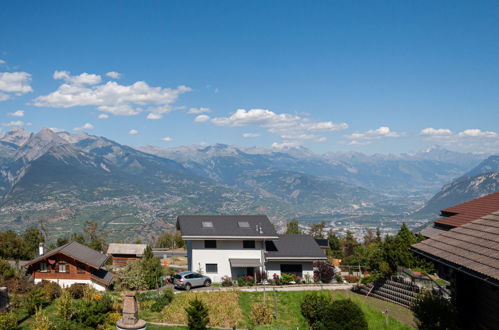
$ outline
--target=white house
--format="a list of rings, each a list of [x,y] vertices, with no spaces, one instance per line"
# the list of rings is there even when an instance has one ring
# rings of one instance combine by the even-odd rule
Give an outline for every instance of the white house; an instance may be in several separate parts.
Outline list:
[[[313,237],[306,235],[278,235],[267,217],[263,215],[248,216],[250,215],[238,216],[185,215],[177,217],[177,227],[186,243],[188,256],[188,270],[205,273],[215,282],[220,282],[225,275],[233,279],[249,275],[254,276],[256,271],[266,271],[268,277],[272,278],[274,274],[293,273],[302,277],[308,275],[313,276],[313,262],[319,260],[326,260],[325,254]]]

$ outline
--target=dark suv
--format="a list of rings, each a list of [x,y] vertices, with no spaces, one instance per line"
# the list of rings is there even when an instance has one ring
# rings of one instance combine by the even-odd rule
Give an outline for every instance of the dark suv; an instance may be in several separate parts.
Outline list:
[[[211,285],[212,281],[209,277],[195,272],[186,271],[177,274],[173,276],[173,284],[175,288],[182,288],[188,291],[193,287],[203,286],[207,287]]]

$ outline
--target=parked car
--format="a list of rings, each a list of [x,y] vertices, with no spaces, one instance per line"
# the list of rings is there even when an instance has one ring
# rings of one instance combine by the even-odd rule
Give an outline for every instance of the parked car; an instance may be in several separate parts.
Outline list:
[[[198,273],[189,271],[184,271],[186,272],[181,272],[173,276],[173,284],[175,288],[181,288],[187,290],[187,291],[194,287],[204,286],[206,287],[210,286],[212,282],[209,277]]]

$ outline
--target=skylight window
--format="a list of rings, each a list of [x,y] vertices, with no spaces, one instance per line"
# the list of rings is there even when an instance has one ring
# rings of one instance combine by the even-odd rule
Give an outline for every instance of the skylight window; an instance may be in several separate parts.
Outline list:
[[[209,221],[203,221],[202,223],[202,227],[205,228],[213,228],[213,222]]]
[[[238,226],[242,228],[250,228],[249,222],[245,221],[238,221]]]

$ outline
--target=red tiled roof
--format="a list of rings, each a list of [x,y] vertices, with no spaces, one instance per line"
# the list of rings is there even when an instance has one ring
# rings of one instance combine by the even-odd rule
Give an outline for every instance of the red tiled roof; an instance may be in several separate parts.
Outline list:
[[[415,252],[435,259],[444,261],[454,265],[462,271],[468,270],[475,273],[482,274],[483,279],[493,279],[494,283],[499,283],[499,212],[493,212],[466,224],[444,232],[433,238],[427,239],[410,247]]]
[[[435,221],[435,223],[455,227],[461,226],[489,214],[499,210],[499,191],[464,203],[442,210],[443,215],[451,213],[451,215]]]

